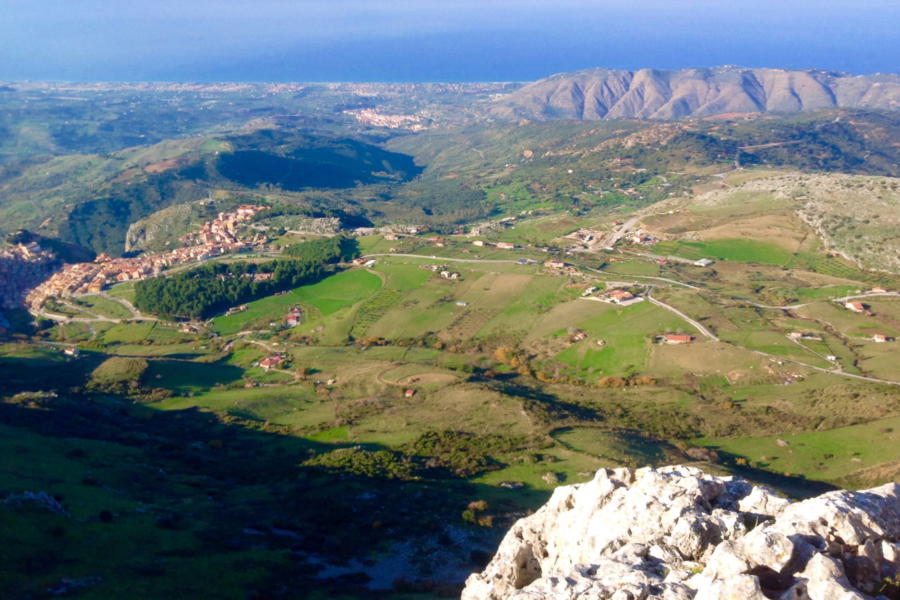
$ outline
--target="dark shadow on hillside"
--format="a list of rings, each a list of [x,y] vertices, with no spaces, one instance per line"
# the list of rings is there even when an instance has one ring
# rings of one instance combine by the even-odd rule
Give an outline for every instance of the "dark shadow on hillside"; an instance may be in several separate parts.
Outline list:
[[[84,353],[80,358],[67,360],[61,358],[34,358],[0,357],[0,395],[13,394],[23,390],[63,390],[83,384],[85,376],[108,357],[98,353]]]
[[[10,598],[33,598],[45,592],[47,578],[58,580],[83,572],[97,573],[108,581],[123,569],[146,588],[171,590],[165,577],[186,561],[245,561],[248,553],[262,553],[266,557],[240,568],[259,569],[260,577],[249,588],[207,597],[262,598],[279,597],[302,598],[314,590],[330,598],[346,592],[351,597],[380,597],[362,586],[368,577],[353,573],[396,541],[429,540],[429,553],[440,547],[458,557],[465,570],[475,571],[508,525],[502,515],[516,516],[521,509],[515,492],[471,484],[461,480],[403,480],[303,466],[302,462],[341,446],[296,437],[286,428],[197,409],[162,411],[115,396],[89,396],[60,390],[57,396],[36,394],[0,403],[0,423],[24,435],[47,438],[41,446],[83,467],[92,476],[70,484],[106,503],[108,497],[140,504],[142,511],[97,518],[109,518],[102,561],[67,550],[78,546],[41,533],[48,516],[12,513],[0,503],[0,523],[18,519],[26,528],[36,527],[37,545],[8,553],[8,561],[0,567],[0,580],[12,581]],[[0,463],[0,497],[11,491],[51,489],[70,475],[42,464],[29,466],[29,455],[16,455]],[[468,526],[460,518],[469,501],[489,496],[499,518],[493,529]],[[98,520],[79,513],[72,519],[62,518],[58,526],[70,540]],[[474,547],[459,547],[452,529],[469,530],[482,542]],[[348,567],[327,581],[315,577],[319,562]],[[132,462],[113,464],[93,442],[98,440],[111,456],[138,453]],[[202,594],[216,582],[197,581],[197,588],[179,589],[181,597]],[[137,535],[146,540],[136,553],[126,541]],[[29,373],[41,367],[22,359]],[[458,595],[458,577],[447,590]],[[28,471],[27,485],[20,482],[23,471]],[[388,450],[369,443],[366,450]]]
[[[823,481],[811,480],[801,476],[789,475],[738,463],[746,458],[726,452],[715,446],[708,447],[717,452],[720,458],[720,462],[736,475],[755,483],[770,487],[792,498],[804,499],[819,495],[826,492],[841,489],[840,487]]]
[[[204,388],[209,389],[215,386],[232,384],[241,380],[245,374],[242,368],[220,362],[202,363],[179,360],[171,356],[167,356],[163,358],[148,360],[149,366],[148,371],[144,379],[150,385],[157,387],[163,387],[178,392],[192,388]]]
[[[600,421],[604,418],[595,411],[587,407],[563,401],[554,395],[547,393],[540,389],[526,384],[521,376],[517,375],[513,377],[506,377],[484,380],[490,388],[505,395],[522,399],[524,409],[535,418],[542,422],[564,422],[570,419],[576,419],[580,421]]]

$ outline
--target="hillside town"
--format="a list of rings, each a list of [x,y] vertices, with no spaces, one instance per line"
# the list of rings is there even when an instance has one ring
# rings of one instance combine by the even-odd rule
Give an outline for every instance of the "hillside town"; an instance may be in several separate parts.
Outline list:
[[[179,265],[207,260],[228,253],[248,250],[258,240],[247,242],[238,239],[237,230],[239,225],[248,221],[256,214],[269,207],[253,205],[241,205],[233,211],[219,214],[217,218],[203,225],[202,229],[183,238],[186,242],[194,244],[163,253],[129,258],[114,258],[104,253],[97,256],[94,262],[69,264],[32,289],[25,298],[28,307],[38,310],[49,298],[85,294],[99,293],[107,286],[118,282],[135,281],[158,275],[164,270]]]
[[[204,224],[200,230],[192,232],[182,237],[181,241],[187,246],[208,244],[215,245],[238,244],[238,229],[240,225],[249,221],[258,213],[272,207],[266,206],[245,204],[238,206],[235,210],[227,212],[220,212],[216,218]]]
[[[380,127],[393,128],[407,128],[413,131],[420,131],[426,128],[421,122],[421,117],[414,115],[385,114],[373,109],[360,109],[358,110],[348,110],[342,111],[346,114],[354,117],[361,123]]]
[[[13,308],[21,305],[23,298],[29,289],[47,278],[59,264],[56,254],[49,250],[42,248],[37,242],[33,241],[26,244],[16,244],[4,249],[0,249],[0,308]]]

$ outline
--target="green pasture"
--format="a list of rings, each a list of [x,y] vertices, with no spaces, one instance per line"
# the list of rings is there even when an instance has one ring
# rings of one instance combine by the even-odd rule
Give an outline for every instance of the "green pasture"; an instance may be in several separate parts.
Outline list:
[[[588,338],[573,345],[556,355],[556,360],[570,366],[580,375],[629,375],[640,372],[645,368],[653,336],[664,333],[682,332],[693,333],[692,328],[672,313],[647,302],[622,308],[595,302],[602,313],[594,318],[578,323],[577,327],[588,333]],[[601,347],[597,345],[599,339],[606,343]],[[559,335],[567,335],[563,329]]]
[[[793,253],[775,244],[749,239],[721,239],[708,241],[677,241],[661,242],[655,245],[654,252],[658,254],[678,256],[692,260],[707,258],[740,262],[750,262],[777,265],[786,265],[793,257]]]
[[[122,283],[117,283],[107,290],[107,293],[112,296],[124,299],[130,302],[135,302],[135,282],[124,282]]]
[[[365,270],[355,269],[338,273],[315,284],[300,287],[280,295],[275,295],[248,303],[247,310],[230,315],[217,317],[213,320],[212,329],[220,335],[232,335],[255,323],[265,321],[265,327],[270,320],[282,323],[286,312],[293,306],[300,304],[315,310],[318,315],[327,316],[368,297],[379,289],[382,283],[379,277]],[[314,315],[307,315],[308,319]]]
[[[81,296],[73,301],[78,305],[85,306],[88,311],[97,315],[117,319],[128,319],[133,316],[132,312],[120,303],[103,296],[95,295]]]
[[[629,466],[641,466],[662,464],[666,459],[666,455],[660,444],[631,433],[609,432],[591,428],[577,427],[557,430],[552,433],[553,438],[559,443],[572,450],[605,460]]]
[[[282,385],[250,388],[208,390],[190,397],[175,397],[150,405],[154,408],[162,410],[182,410],[195,407],[216,411],[222,411],[233,416],[256,421],[301,428],[317,427],[334,419],[334,408],[330,402],[320,401],[310,385]]]
[[[752,466],[780,473],[803,475],[810,479],[834,482],[850,476],[856,471],[881,464],[900,460],[900,417],[891,417],[859,425],[823,431],[750,438],[719,438],[694,440],[696,444],[718,449],[734,456],[747,459]]]

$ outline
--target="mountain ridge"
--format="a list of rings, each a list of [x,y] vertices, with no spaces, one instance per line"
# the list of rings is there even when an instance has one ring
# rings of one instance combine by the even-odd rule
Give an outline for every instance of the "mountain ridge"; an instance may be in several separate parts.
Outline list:
[[[668,70],[646,68],[632,71],[598,68],[555,74],[527,85],[495,100],[491,112],[498,117],[546,120],[562,119],[591,120],[629,118],[666,120],[688,117],[703,117],[723,114],[768,112],[779,113],[803,112],[831,108],[862,108],[880,110],[900,110],[900,75],[892,74],[855,75],[816,69],[796,70],[725,66],[721,67]]]

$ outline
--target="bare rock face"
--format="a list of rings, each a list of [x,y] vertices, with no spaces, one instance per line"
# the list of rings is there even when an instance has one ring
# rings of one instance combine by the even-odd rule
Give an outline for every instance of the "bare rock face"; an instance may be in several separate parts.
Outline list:
[[[590,482],[557,488],[549,501],[534,514],[515,523],[484,572],[469,576],[461,600],[727,600],[840,600],[875,598],[884,591],[884,579],[897,577],[900,568],[900,486],[892,484],[861,492],[835,491],[796,504],[738,478],[712,476],[691,465],[657,468],[600,470]]]
[[[725,66],[724,67],[672,70],[643,69],[635,71],[593,69],[553,75],[527,85],[496,100],[493,112],[499,116],[545,120],[562,119],[592,120],[626,118],[657,119],[666,120],[692,116],[701,117],[720,114],[766,112],[790,113],[838,107],[889,110],[900,110],[900,76],[890,74],[856,75],[817,70],[754,69]]]

